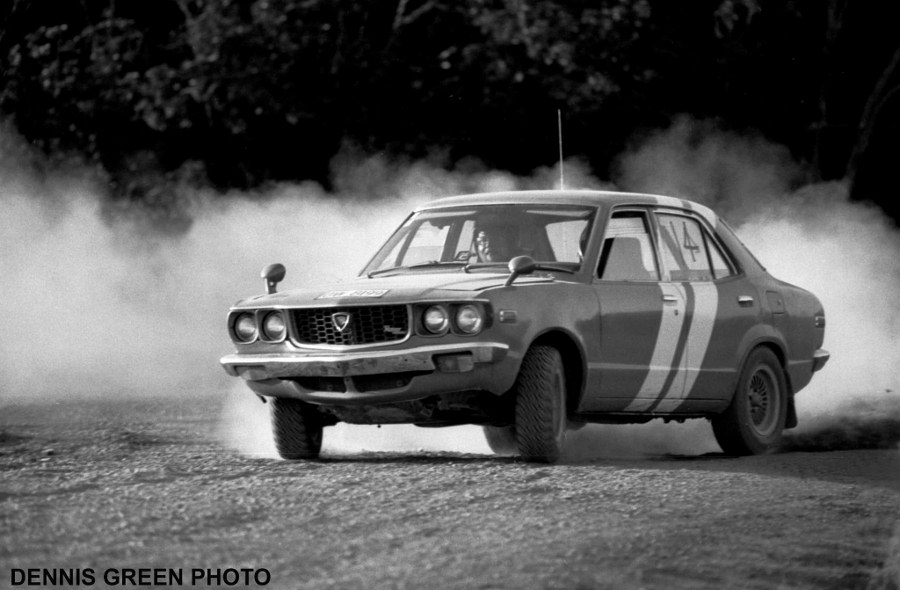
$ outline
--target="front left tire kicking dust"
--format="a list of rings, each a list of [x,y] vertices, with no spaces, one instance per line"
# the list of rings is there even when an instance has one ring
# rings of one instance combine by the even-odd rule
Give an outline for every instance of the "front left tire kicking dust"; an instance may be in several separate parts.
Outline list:
[[[318,458],[321,449],[323,434],[323,423],[316,409],[303,401],[287,398],[270,398],[272,427],[275,444],[279,455],[284,459],[291,460],[314,459]]]

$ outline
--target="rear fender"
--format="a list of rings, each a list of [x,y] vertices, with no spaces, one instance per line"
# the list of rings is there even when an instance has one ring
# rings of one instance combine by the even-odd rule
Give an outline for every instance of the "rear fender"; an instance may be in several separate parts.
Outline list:
[[[761,338],[753,343],[753,345],[746,349],[740,365],[741,370],[749,356],[755,349],[762,347],[767,348],[773,352],[777,358],[782,369],[788,389],[787,404],[787,412],[785,428],[792,428],[797,426],[798,422],[795,404],[791,373],[788,369],[787,359],[783,344],[774,339],[768,338]]]

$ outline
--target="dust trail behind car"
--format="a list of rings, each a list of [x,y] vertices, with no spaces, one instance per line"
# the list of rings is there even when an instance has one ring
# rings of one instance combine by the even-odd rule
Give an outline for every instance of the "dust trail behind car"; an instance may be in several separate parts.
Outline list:
[[[885,396],[873,397],[869,398],[853,399],[836,407],[834,411],[811,415],[802,428],[787,433],[782,446],[783,451],[814,452],[865,449],[896,449],[900,444],[900,404],[890,397]]]

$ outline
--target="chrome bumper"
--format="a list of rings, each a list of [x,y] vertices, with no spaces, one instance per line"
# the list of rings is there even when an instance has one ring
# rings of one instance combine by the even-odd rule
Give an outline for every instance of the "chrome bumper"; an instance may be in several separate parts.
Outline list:
[[[460,344],[426,346],[393,351],[362,351],[337,353],[307,352],[270,354],[234,354],[223,357],[220,361],[227,374],[244,378],[251,390],[262,396],[298,398],[311,403],[328,404],[360,404],[410,400],[433,394],[474,389],[484,389],[499,395],[509,387],[516,374],[511,364],[507,371],[500,370],[497,364],[508,358],[509,346],[501,343],[464,343]],[[357,390],[353,382],[353,377],[404,372],[420,372],[425,373],[395,388],[363,392]],[[299,377],[335,377],[344,379],[345,391],[335,392],[306,389],[293,379]]]
[[[473,343],[469,344],[438,345],[391,351],[365,351],[338,353],[315,352],[268,354],[233,354],[223,357],[220,362],[227,373],[233,376],[239,376],[249,381],[309,376],[330,377],[343,377],[413,371],[430,371],[436,369],[435,357],[452,354],[470,356],[472,364],[495,363],[506,358],[508,345],[500,343]],[[460,372],[464,372],[467,367],[463,366]]]

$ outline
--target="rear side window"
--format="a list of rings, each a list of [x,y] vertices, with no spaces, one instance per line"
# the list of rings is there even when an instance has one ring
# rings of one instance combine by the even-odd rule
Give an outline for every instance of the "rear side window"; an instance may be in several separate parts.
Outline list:
[[[671,281],[710,281],[715,278],[707,251],[707,243],[705,234],[699,222],[695,219],[679,215],[663,214],[658,214],[657,218],[659,225],[660,258],[664,269],[668,274]]]
[[[601,280],[618,281],[659,281],[659,274],[650,233],[649,224],[645,212],[625,211],[614,213],[607,227],[598,268],[598,276]]]

